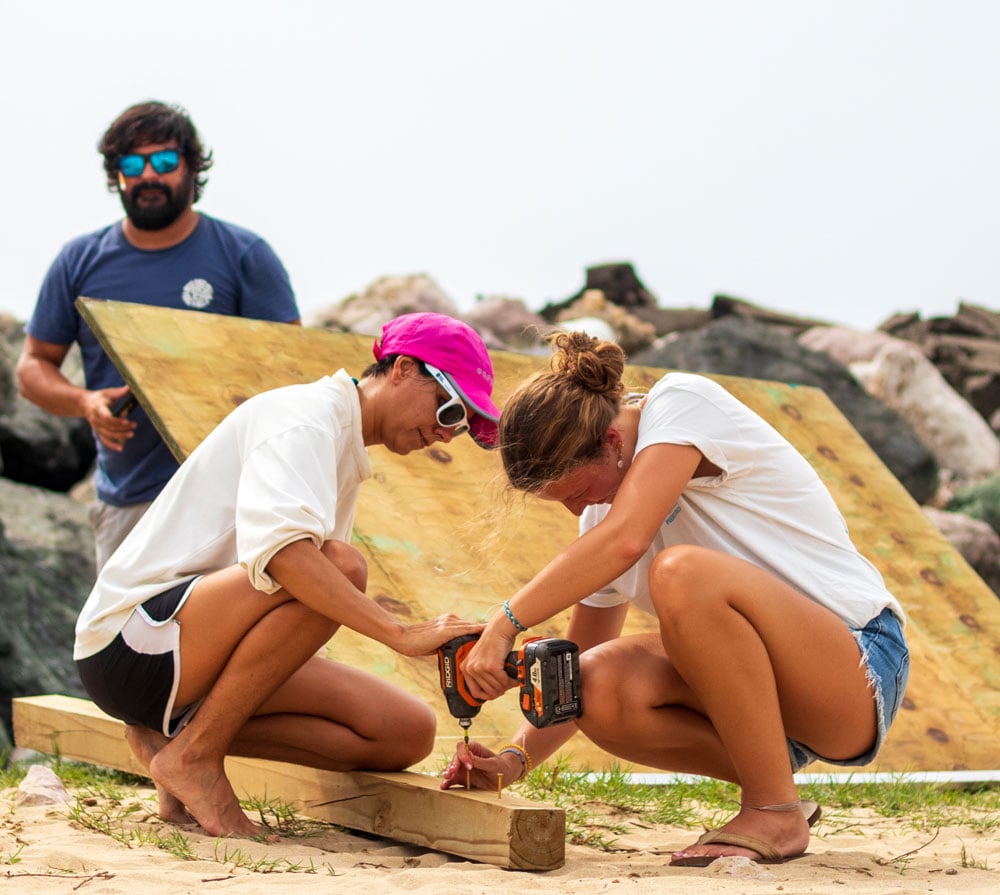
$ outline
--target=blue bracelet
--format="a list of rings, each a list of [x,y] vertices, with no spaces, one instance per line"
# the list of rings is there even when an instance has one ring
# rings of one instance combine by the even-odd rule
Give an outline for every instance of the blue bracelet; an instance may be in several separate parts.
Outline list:
[[[529,629],[524,626],[516,619],[511,610],[509,604],[509,600],[505,600],[503,604],[503,608],[509,620],[518,632],[523,632]]]

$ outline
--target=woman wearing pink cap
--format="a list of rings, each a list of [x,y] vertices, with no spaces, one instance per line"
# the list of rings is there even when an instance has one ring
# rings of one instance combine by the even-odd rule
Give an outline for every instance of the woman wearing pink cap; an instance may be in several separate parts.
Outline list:
[[[161,817],[174,822],[198,822],[211,836],[256,835],[262,831],[242,812],[222,765],[226,754],[282,760],[330,770],[399,770],[424,758],[432,750],[436,718],[428,705],[373,675],[315,655],[343,625],[409,656],[430,654],[447,639],[482,628],[449,615],[407,626],[365,595],[367,564],[349,543],[360,484],[371,475],[366,448],[379,444],[400,455],[468,432],[485,448],[496,442],[498,412],[490,397],[494,371],[480,336],[462,322],[439,314],[417,313],[387,322],[374,346],[375,361],[357,382],[343,370],[313,383],[282,388],[257,395],[238,407],[196,448],[103,569],[78,619],[74,655],[86,690],[104,711],[127,722],[127,741],[156,784]]]

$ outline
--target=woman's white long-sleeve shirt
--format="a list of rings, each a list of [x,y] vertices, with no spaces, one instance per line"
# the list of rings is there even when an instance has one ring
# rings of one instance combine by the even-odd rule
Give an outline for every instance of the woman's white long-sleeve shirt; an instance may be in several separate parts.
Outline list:
[[[83,608],[76,625],[75,660],[95,654],[112,641],[137,605],[182,581],[238,564],[244,567],[254,588],[270,594],[280,587],[265,571],[272,557],[287,544],[307,537],[320,547],[325,540],[350,541],[360,484],[372,474],[363,442],[360,403],[355,383],[344,370],[315,382],[276,389],[252,397],[229,414],[190,455],[105,566]]]

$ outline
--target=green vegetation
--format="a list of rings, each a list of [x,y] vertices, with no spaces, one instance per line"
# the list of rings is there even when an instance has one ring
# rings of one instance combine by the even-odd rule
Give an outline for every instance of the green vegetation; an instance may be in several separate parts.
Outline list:
[[[81,826],[104,834],[127,847],[150,846],[163,850],[183,860],[206,859],[195,851],[190,839],[177,828],[158,825],[148,827],[141,825],[156,812],[155,801],[141,799],[135,791],[123,790],[113,781],[92,782],[75,790],[74,801],[68,811],[69,818]],[[275,800],[249,799],[240,803],[244,809],[257,814],[266,832],[262,838],[272,834],[285,838],[300,838],[321,834],[329,825],[296,815],[290,807]],[[216,839],[211,859],[230,867],[237,867],[258,873],[316,873],[322,870],[334,876],[332,868],[325,864],[318,866],[311,861],[305,864],[281,858],[255,857],[243,848],[221,839]]]
[[[712,780],[660,785],[629,783],[628,774],[617,767],[603,774],[585,775],[569,771],[563,762],[533,770],[526,779],[511,789],[524,797],[549,802],[566,809],[568,838],[572,843],[611,848],[615,835],[623,830],[615,817],[627,813],[631,822],[683,826],[698,829],[720,826],[739,809],[739,790],[735,785]],[[919,783],[899,779],[890,783],[860,783],[806,784],[799,787],[801,798],[815,800],[823,807],[825,824],[846,829],[851,822],[848,812],[863,808],[880,817],[896,819],[918,831],[933,831],[947,825],[962,825],[976,832],[989,833],[1000,830],[1000,784],[986,783],[964,785]]]
[[[67,818],[83,827],[103,834],[129,848],[149,846],[162,850],[182,860],[212,860],[231,868],[241,868],[257,873],[324,873],[334,877],[335,870],[327,864],[292,862],[282,858],[255,857],[245,849],[223,840],[215,840],[212,855],[197,854],[190,838],[180,829],[156,822],[156,795],[144,798],[137,791],[137,787],[148,787],[150,782],[147,778],[84,763],[63,761],[57,757],[48,763],[71,792],[73,800],[67,809]],[[332,826],[297,815],[290,806],[266,797],[248,799],[240,803],[245,810],[255,814],[269,835],[275,834],[283,838],[303,838],[318,835]],[[0,790],[15,787],[23,780],[30,765],[23,763],[12,764],[5,755],[0,757]],[[0,864],[16,864],[23,846],[11,854],[0,854]]]

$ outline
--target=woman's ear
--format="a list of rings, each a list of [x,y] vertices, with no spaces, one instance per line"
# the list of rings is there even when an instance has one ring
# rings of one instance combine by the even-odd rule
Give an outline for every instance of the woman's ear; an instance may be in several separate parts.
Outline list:
[[[394,361],[391,369],[390,378],[393,384],[398,384],[405,379],[420,375],[418,363],[414,358],[404,355],[400,355]]]

